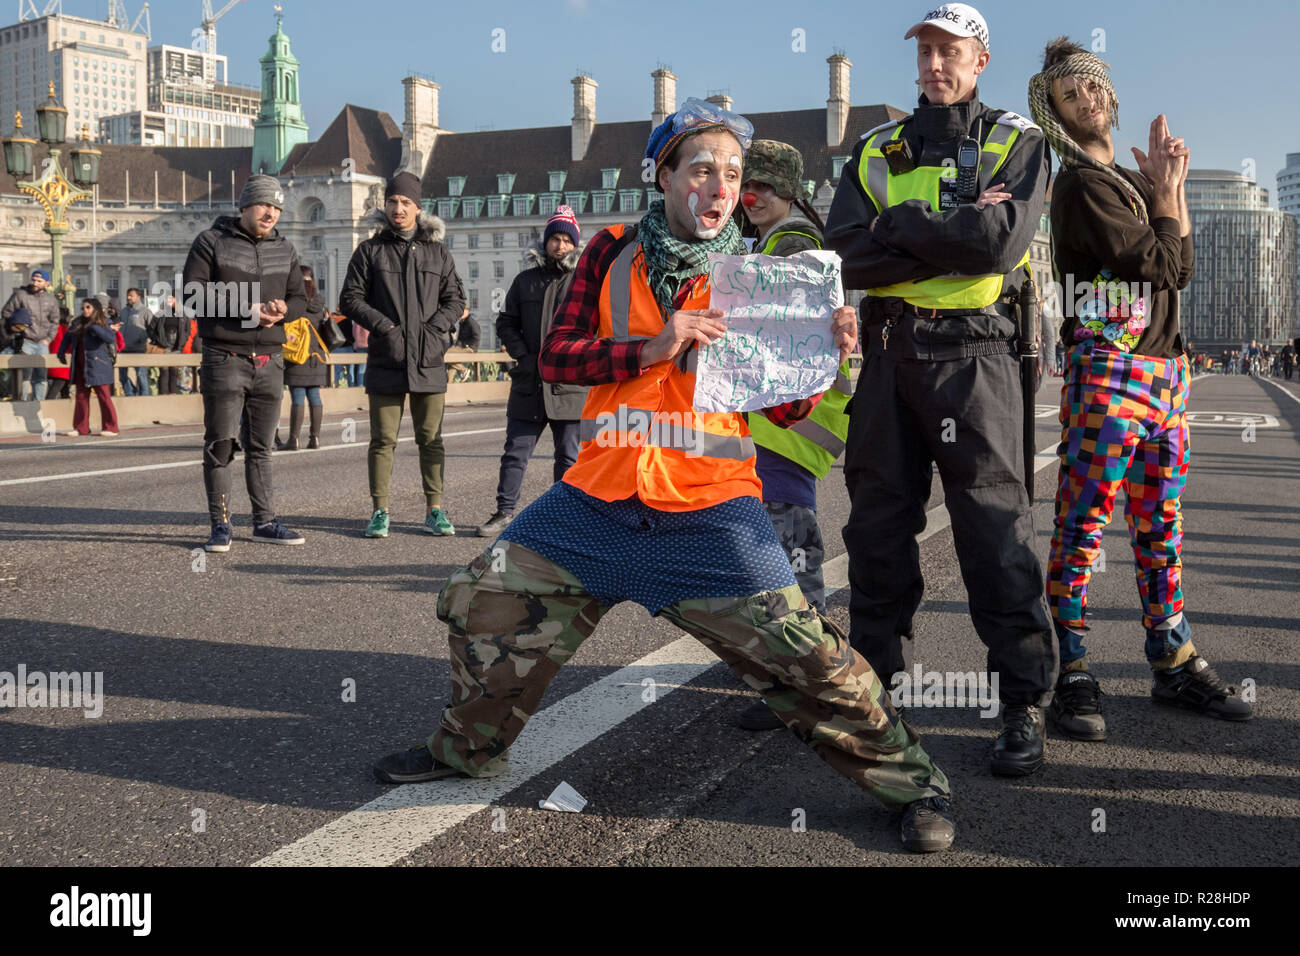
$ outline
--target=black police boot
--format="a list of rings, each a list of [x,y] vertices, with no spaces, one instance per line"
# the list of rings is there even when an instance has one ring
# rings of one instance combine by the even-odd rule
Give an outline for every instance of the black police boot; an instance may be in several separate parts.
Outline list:
[[[1028,705],[1010,706],[1003,708],[1003,729],[996,742],[991,760],[992,774],[999,776],[1023,776],[1033,773],[1041,767],[1044,757],[1044,717],[1042,708]]]

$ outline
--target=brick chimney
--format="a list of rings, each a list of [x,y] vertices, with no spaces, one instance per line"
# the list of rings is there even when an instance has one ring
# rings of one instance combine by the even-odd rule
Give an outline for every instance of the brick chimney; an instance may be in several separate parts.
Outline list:
[[[852,64],[844,54],[837,52],[827,59],[830,69],[829,92],[826,117],[827,145],[831,147],[838,146],[843,140],[846,133],[850,107],[850,71]]]
[[[421,178],[432,154],[438,131],[438,101],[440,86],[436,83],[418,76],[408,76],[403,79],[405,116],[403,125],[401,169],[410,171]]]
[[[667,116],[676,111],[676,85],[678,77],[665,67],[661,67],[652,72],[652,92],[653,106],[651,116],[651,128],[656,128],[666,120]]]
[[[584,159],[590,143],[590,139],[596,123],[596,96],[597,82],[589,76],[579,74],[571,80],[574,90],[574,112],[571,129],[571,160],[576,162]]]
[[[724,92],[718,92],[707,97],[706,101],[725,110],[732,110],[733,99]]]

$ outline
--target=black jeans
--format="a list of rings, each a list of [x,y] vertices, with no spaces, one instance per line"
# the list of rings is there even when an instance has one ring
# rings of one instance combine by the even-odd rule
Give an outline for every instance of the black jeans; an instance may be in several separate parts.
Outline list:
[[[930,494],[933,464],[937,463],[973,626],[988,650],[988,670],[999,675],[1001,701],[1014,705],[1047,703],[1057,669],[1056,644],[1045,608],[1043,572],[1036,556],[1029,498],[1023,483],[1022,402],[1018,362],[1014,355],[997,354],[939,362],[898,361],[873,349],[867,353],[852,402],[845,460],[845,477],[852,508],[843,536],[849,556],[850,642],[886,682],[904,666],[901,638],[912,634],[912,618],[920,604],[924,586],[916,537],[926,526],[925,506]]]
[[[254,359],[213,348],[205,348],[202,355],[204,423],[205,430],[203,468],[210,518],[213,522],[229,520],[229,501],[232,481],[229,467],[238,446],[243,448],[245,477],[255,523],[264,524],[277,516],[273,506],[271,462],[274,434],[279,419],[283,388],[284,366],[282,353],[276,351],[260,369]]]
[[[547,425],[547,421],[535,422],[510,416],[507,420],[506,442],[501,460],[497,498],[497,509],[500,513],[513,514],[516,509],[526,468],[537,442]],[[576,420],[549,420],[555,447],[553,480],[558,481],[575,462],[580,450],[580,422]]]

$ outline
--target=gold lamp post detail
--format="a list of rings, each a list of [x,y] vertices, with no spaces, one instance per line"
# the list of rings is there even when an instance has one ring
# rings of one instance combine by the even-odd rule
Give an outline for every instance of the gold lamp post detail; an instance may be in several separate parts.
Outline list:
[[[100,152],[90,144],[88,127],[83,126],[81,142],[71,152],[73,179],[69,181],[62,168],[58,146],[66,141],[67,109],[58,102],[51,81],[48,100],[37,109],[40,140],[51,148],[41,176],[31,181],[18,180],[17,185],[21,192],[33,196],[45,212],[44,231],[51,237],[54,292],[71,312],[75,287],[63,269],[62,239],[68,232],[67,210],[72,203],[91,200],[93,194],[80,186],[92,186],[98,182]],[[16,178],[34,174],[34,141],[23,133],[21,112],[15,114],[15,131],[2,141],[7,172]]]

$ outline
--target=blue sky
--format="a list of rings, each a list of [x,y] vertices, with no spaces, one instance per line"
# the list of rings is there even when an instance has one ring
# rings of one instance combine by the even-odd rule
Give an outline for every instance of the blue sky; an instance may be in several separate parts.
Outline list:
[[[572,113],[571,77],[581,68],[597,79],[597,121],[644,119],[650,111],[650,72],[662,61],[678,76],[678,101],[726,88],[739,111],[823,108],[828,94],[826,57],[838,46],[853,61],[851,96],[854,106],[882,102],[909,109],[915,104],[915,43],[901,35],[929,9],[926,3],[829,0],[718,2],[595,0],[533,0],[529,2],[417,2],[413,0],[281,0],[294,52],[302,63],[301,92],[313,139],[346,102],[386,110],[401,124],[403,75],[414,70],[440,83],[440,124],[459,131],[568,124]],[[1300,33],[1300,5],[1291,0],[1235,0],[1230,4],[1193,0],[1097,0],[1058,7],[1018,0],[986,0],[976,4],[989,23],[992,60],[980,86],[981,97],[988,104],[1026,113],[1026,80],[1038,69],[1045,41],[1064,33],[1088,46],[1102,38],[1120,98],[1121,129],[1116,132],[1117,149],[1131,167],[1128,146],[1146,147],[1148,122],[1162,111],[1191,148],[1193,167],[1241,170],[1249,159],[1275,202],[1275,173],[1285,165],[1286,152],[1300,152],[1300,110],[1295,53],[1286,46]],[[232,81],[256,84],[259,59],[274,28],[272,0],[244,0],[218,21],[219,51],[229,56]],[[187,44],[200,16],[201,0],[155,0],[151,5],[153,41]],[[65,14],[103,17],[106,0],[64,0]],[[804,30],[807,52],[792,51],[794,30]],[[131,19],[139,11],[139,0],[125,0]]]

